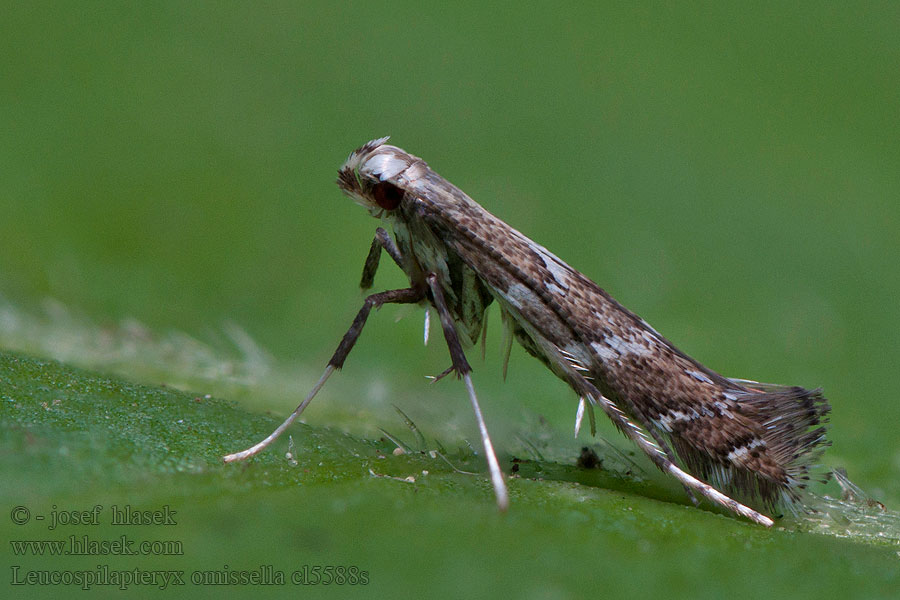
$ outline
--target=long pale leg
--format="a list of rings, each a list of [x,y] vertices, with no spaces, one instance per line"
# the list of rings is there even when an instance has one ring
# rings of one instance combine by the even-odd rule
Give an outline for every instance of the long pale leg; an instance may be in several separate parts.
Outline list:
[[[442,327],[452,360],[452,368],[464,379],[467,390],[478,424],[498,507],[502,511],[507,511],[509,504],[508,491],[479,405],[471,379],[471,368],[465,356],[454,325],[453,320],[445,301],[441,287],[436,275],[428,274],[426,280],[432,292],[434,303],[440,318]]]
[[[335,369],[329,364],[326,368],[323,374],[304,400],[282,424],[278,427],[267,437],[258,443],[251,447],[239,452],[230,454],[223,457],[224,462],[228,463],[243,460],[253,456],[259,453],[277,439],[302,413],[318,392]]]
[[[746,506],[723,494],[708,484],[699,480],[681,469],[669,459],[666,453],[661,449],[609,399],[605,398],[599,390],[581,375],[573,370],[570,374],[571,381],[580,393],[593,399],[620,430],[642,450],[660,470],[675,477],[688,489],[696,491],[716,503],[735,513],[770,528],[774,523],[772,519]]]
[[[370,295],[366,298],[362,307],[329,362],[322,376],[305,399],[283,423],[265,439],[253,446],[243,451],[227,455],[223,459],[226,463],[242,460],[256,455],[277,439],[303,412],[331,374],[342,367],[346,359],[359,337],[372,309],[388,303],[416,303],[425,298],[424,289],[415,287],[395,290],[390,290]]]
[[[648,431],[653,438],[659,448],[665,453],[667,458],[670,463],[675,464],[675,459],[674,454],[666,443],[662,436],[649,426],[645,426],[646,431]],[[686,484],[683,484],[684,489],[688,497],[695,506],[699,506],[699,501],[690,486]]]
[[[595,427],[592,403],[586,402],[585,397],[581,395],[576,413],[576,419],[574,433],[576,439],[579,433],[583,417],[586,410],[589,412],[590,423],[591,427],[591,436],[595,435]],[[647,426],[647,430],[651,434],[658,447],[665,453],[667,458],[671,463],[675,463],[674,455],[669,448],[664,439],[651,428]],[[685,484],[684,489],[689,498],[695,506],[699,506],[699,501],[691,488]]]

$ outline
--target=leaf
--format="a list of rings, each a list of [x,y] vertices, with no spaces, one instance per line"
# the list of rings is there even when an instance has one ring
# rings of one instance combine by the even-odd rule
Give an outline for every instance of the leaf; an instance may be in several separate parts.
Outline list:
[[[0,353],[0,468],[5,484],[0,493],[5,509],[24,505],[34,518],[21,526],[4,518],[1,532],[9,540],[92,540],[175,541],[184,553],[173,556],[23,556],[5,552],[18,574],[42,570],[98,572],[98,564],[110,570],[182,570],[185,586],[169,585],[171,594],[215,593],[222,588],[204,584],[212,578],[240,581],[281,573],[285,581],[272,587],[297,588],[291,581],[311,566],[355,568],[357,584],[317,586],[316,592],[344,597],[355,592],[369,595],[466,596],[499,592],[515,596],[585,596],[589,594],[668,597],[690,592],[695,597],[723,597],[739,589],[743,596],[762,596],[789,582],[795,597],[886,597],[898,588],[898,549],[777,528],[770,530],[688,505],[653,482],[594,469],[587,471],[550,461],[520,462],[519,477],[509,480],[513,508],[505,516],[497,513],[481,459],[466,448],[450,455],[452,466],[426,452],[394,456],[391,441],[362,439],[337,431],[298,424],[290,429],[293,461],[283,455],[289,439],[245,464],[223,465],[219,456],[257,441],[279,422],[279,418],[251,414],[227,401],[137,384],[48,361]],[[112,525],[112,505],[145,512],[174,511],[175,525]],[[90,511],[100,505],[98,524],[60,524],[51,531],[48,522]],[[228,594],[256,594],[271,588],[239,583],[228,587]],[[30,585],[15,589],[53,595],[55,586]],[[93,585],[94,591],[107,592],[118,587]],[[359,579],[363,571],[369,579],[364,592]],[[457,472],[454,467],[478,472],[475,476]]]

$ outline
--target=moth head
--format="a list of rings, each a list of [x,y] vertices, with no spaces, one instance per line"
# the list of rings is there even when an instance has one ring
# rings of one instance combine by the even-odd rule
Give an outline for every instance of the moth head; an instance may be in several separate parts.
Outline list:
[[[337,182],[342,191],[359,204],[367,208],[373,216],[380,217],[391,213],[399,207],[403,199],[408,182],[406,175],[411,166],[422,161],[394,146],[386,144],[388,137],[383,137],[369,142],[351,153],[340,169]]]

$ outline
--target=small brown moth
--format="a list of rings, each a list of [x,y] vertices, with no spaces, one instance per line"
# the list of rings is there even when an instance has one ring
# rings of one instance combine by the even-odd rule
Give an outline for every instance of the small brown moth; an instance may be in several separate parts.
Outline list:
[[[244,451],[223,457],[226,463],[252,457],[270,444],[299,416],[333,372],[340,369],[362,331],[371,309],[389,303],[413,303],[436,308],[453,364],[442,376],[455,371],[464,381],[479,427],[498,505],[503,511],[508,505],[507,489],[479,406],[463,348],[474,344],[484,331],[487,307],[496,299],[507,331],[506,360],[513,338],[574,389],[580,398],[576,430],[586,409],[593,423],[593,407],[597,407],[663,471],[680,481],[696,504],[695,492],[755,522],[771,527],[772,519],[722,493],[719,488],[769,510],[781,504],[796,508],[810,477],[810,469],[827,445],[824,425],[830,407],[819,391],[726,378],[688,357],[643,320],[623,307],[592,281],[542,247],[491,214],[428,167],[423,160],[387,143],[387,137],[368,142],[351,154],[339,171],[338,184],[342,191],[392,227],[394,238],[379,226],[363,269],[361,288],[371,288],[383,248],[409,278],[410,287],[369,295],[315,387],[287,420],[263,441]]]

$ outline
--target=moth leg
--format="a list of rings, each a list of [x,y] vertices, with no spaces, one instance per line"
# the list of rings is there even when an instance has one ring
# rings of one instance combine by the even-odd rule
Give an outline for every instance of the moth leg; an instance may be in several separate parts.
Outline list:
[[[659,433],[655,431],[652,427],[645,425],[645,429],[650,433],[659,448],[663,451],[670,462],[676,465],[676,460],[673,452]],[[683,483],[683,487],[688,497],[694,506],[699,506],[699,501],[691,488],[687,485]]]
[[[481,360],[484,361],[486,354],[486,340],[488,328],[488,320],[490,311],[485,311],[483,321],[481,335]]]
[[[341,369],[347,356],[358,339],[360,335],[372,308],[378,308],[384,304],[392,303],[407,304],[415,304],[426,298],[425,291],[421,286],[400,289],[390,290],[370,295],[366,298],[362,307],[329,362],[329,366]]]
[[[570,381],[578,392],[591,398],[597,403],[618,428],[642,450],[660,470],[673,476],[685,487],[699,493],[715,503],[735,513],[759,524],[770,527],[774,524],[772,519],[742,504],[720,492],[708,484],[694,477],[677,466],[656,444],[611,401],[605,397],[595,386],[576,371],[569,370]]]
[[[403,270],[403,258],[401,253],[394,242],[383,228],[378,227],[374,237],[368,254],[364,266],[360,284],[361,289],[366,290],[372,287],[375,275],[379,265],[379,261],[382,248],[387,252],[398,266]]]
[[[675,455],[663,437],[642,415],[633,404],[629,404],[629,411],[633,414],[644,431],[648,432],[658,447],[665,455],[669,462],[673,464],[678,464]],[[683,487],[686,494],[694,506],[699,506],[699,501],[691,487],[683,483]]]
[[[439,381],[448,375],[456,370],[456,366],[452,365],[436,376],[428,376],[429,379],[431,379],[431,383],[435,383]]]
[[[629,404],[628,409],[635,417],[644,430],[650,434],[658,447],[665,455],[669,462],[673,464],[678,464],[674,454],[663,437],[642,415],[633,404]],[[585,400],[583,396],[579,399],[579,405],[576,415],[575,436],[577,437],[584,411],[585,405]],[[699,506],[699,501],[691,488],[687,485],[683,485],[686,494],[691,501],[695,506]],[[593,418],[593,410],[590,411],[592,435],[595,433]],[[572,366],[578,371],[583,371],[583,369],[579,369],[576,364]],[[590,403],[586,406],[590,407]]]
[[[465,356],[449,310],[446,304],[441,287],[436,275],[432,273],[426,276],[426,280],[432,292],[434,303],[440,318],[445,338],[451,355],[452,367],[464,380],[471,403],[476,416],[483,445],[490,472],[498,508],[502,511],[507,511],[509,504],[508,491],[479,405],[471,379],[471,368]]]
[[[514,319],[506,309],[501,308],[501,317],[503,325],[502,358],[502,371],[503,381],[507,380],[508,365],[514,336],[512,323]]]
[[[334,371],[342,368],[343,364],[359,337],[372,309],[388,303],[416,303],[425,298],[424,288],[412,287],[402,289],[390,290],[370,295],[365,300],[363,305],[329,362],[323,374],[307,396],[284,422],[267,437],[255,445],[242,451],[224,456],[223,460],[227,463],[243,460],[258,454],[278,438],[303,412]]]
[[[588,411],[591,432],[591,436],[596,435],[596,428],[593,409],[593,402],[586,402],[584,396],[581,396],[577,407],[574,434],[576,438],[579,434],[583,417]],[[650,427],[645,427],[661,450],[665,453],[670,462],[675,463],[676,461],[674,455],[662,437]],[[699,501],[691,488],[685,485],[682,486],[694,506],[699,506]]]

